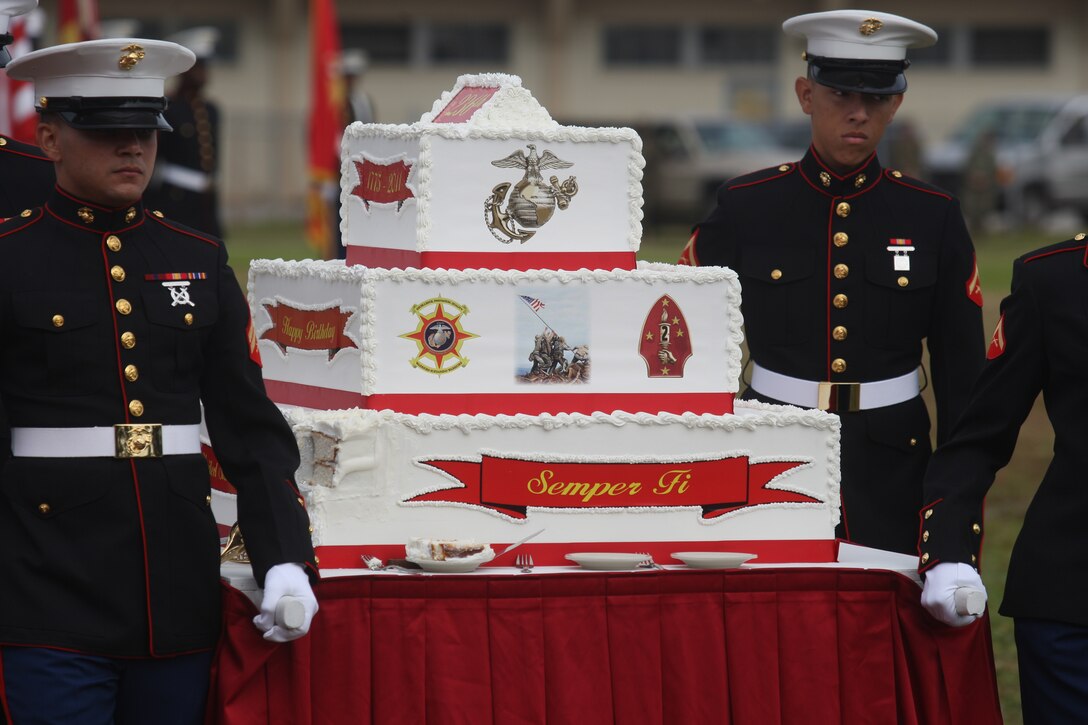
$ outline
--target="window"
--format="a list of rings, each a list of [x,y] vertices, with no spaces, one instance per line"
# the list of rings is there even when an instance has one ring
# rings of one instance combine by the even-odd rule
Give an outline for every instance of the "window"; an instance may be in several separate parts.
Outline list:
[[[911,62],[912,66],[930,66],[947,65],[951,63],[953,56],[953,50],[957,43],[958,38],[957,34],[951,27],[931,26],[937,33],[938,39],[936,44],[923,48],[910,48],[906,53]]]
[[[434,24],[430,30],[430,46],[427,56],[430,61],[438,63],[473,61],[497,63],[507,63],[509,54],[508,29],[501,24]]]
[[[681,57],[681,29],[675,26],[669,27],[625,25],[606,27],[604,31],[604,45],[605,63],[610,66],[633,65],[679,65]]]
[[[344,49],[358,49],[366,51],[369,61],[373,63],[406,64],[410,62],[412,45],[411,38],[411,27],[407,24],[380,24],[350,25],[344,24],[341,33],[341,44]]]
[[[719,27],[703,28],[699,35],[702,62],[710,64],[743,63],[774,63],[778,56],[778,43],[781,33],[778,28],[762,27]]]
[[[1050,40],[1047,28],[1009,28],[974,28],[971,32],[971,51],[970,56],[972,63],[981,66],[999,66],[1022,65],[1043,66],[1050,61]]]

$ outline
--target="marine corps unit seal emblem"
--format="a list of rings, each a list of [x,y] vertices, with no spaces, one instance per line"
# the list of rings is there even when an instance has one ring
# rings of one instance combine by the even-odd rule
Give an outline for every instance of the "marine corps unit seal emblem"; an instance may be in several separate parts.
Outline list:
[[[561,210],[568,208],[571,199],[578,191],[576,177],[571,176],[560,184],[558,176],[552,176],[546,183],[541,174],[544,170],[570,168],[574,163],[561,160],[547,149],[538,156],[535,145],[528,144],[528,157],[521,149],[500,160],[493,161],[492,165],[502,168],[520,168],[526,170],[523,178],[516,184],[502,183],[495,186],[485,204],[485,221],[492,234],[501,242],[508,244],[516,240],[523,243],[533,236],[537,230],[550,220],[557,207]]]

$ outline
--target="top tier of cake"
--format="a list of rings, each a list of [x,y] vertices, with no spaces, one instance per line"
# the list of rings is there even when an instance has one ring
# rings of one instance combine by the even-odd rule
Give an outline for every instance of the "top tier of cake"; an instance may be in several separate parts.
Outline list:
[[[521,84],[519,77],[501,74],[462,75],[452,90],[443,94],[419,121],[409,125],[353,124],[345,130],[342,146],[341,201],[341,233],[348,263],[382,268],[601,269],[633,269],[641,237],[643,160],[640,139],[632,129],[560,126]]]

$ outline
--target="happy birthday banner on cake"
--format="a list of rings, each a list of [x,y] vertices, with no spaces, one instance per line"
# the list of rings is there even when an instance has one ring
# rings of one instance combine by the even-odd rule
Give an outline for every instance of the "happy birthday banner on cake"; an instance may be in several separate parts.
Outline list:
[[[519,519],[525,519],[527,507],[565,509],[701,507],[703,519],[712,519],[743,508],[772,503],[824,503],[819,499],[796,492],[765,488],[773,479],[806,463],[803,459],[753,463],[747,456],[724,457],[710,460],[675,462],[598,462],[532,461],[483,455],[480,461],[430,460],[420,462],[454,477],[463,487],[430,492],[407,499],[404,503],[427,502],[458,503],[482,507]]]
[[[347,321],[354,312],[337,307],[309,310],[301,309],[278,303],[272,304],[267,303],[263,305],[272,320],[273,326],[261,334],[260,339],[267,339],[276,343],[285,355],[288,347],[305,350],[326,350],[331,360],[339,350],[346,348],[357,348],[356,343],[348,337],[345,332]]]

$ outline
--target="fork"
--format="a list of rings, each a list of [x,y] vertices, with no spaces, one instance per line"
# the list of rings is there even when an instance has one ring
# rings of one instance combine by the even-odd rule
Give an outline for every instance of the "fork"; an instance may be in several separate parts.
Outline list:
[[[371,555],[363,554],[361,558],[368,568],[374,571],[397,571],[412,574],[419,574],[418,571],[394,564],[384,564],[380,558]]]
[[[662,570],[666,570],[663,566],[655,562],[652,555],[647,552],[638,552],[639,555],[647,557],[637,565],[641,568],[644,568]]]
[[[534,564],[531,555],[526,555],[518,554],[515,558],[515,566],[519,568],[524,573],[529,573],[533,570]]]

